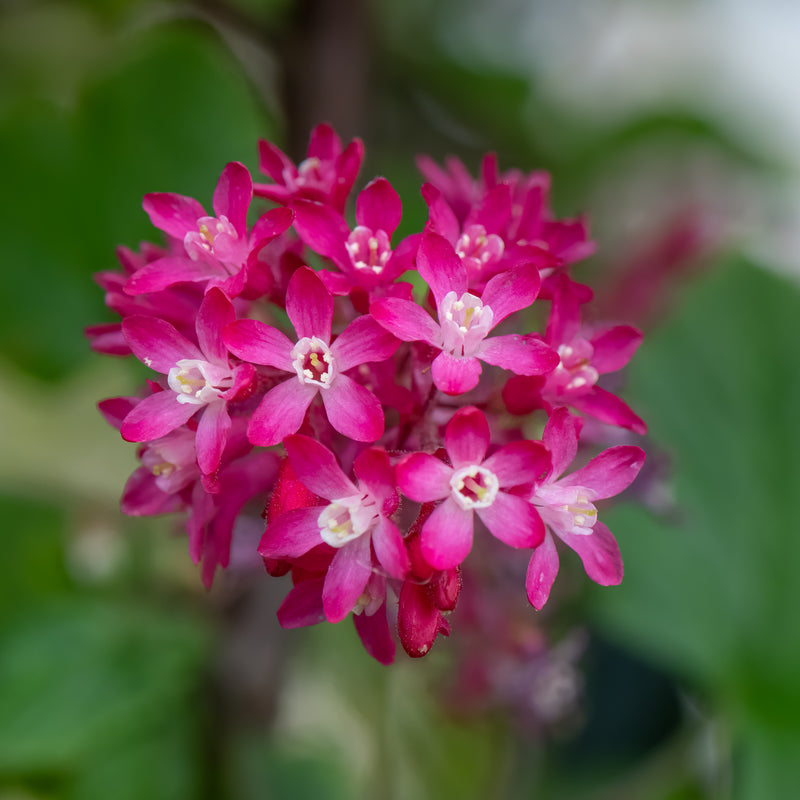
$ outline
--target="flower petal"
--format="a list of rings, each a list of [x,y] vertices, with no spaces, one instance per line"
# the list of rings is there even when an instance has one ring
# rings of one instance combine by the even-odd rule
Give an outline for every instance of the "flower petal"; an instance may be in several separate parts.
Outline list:
[[[543,375],[552,372],[559,364],[559,355],[537,336],[513,334],[507,334],[484,339],[476,356],[485,362],[512,371],[517,374],[526,376]]]
[[[431,369],[433,382],[440,391],[450,395],[457,395],[469,391],[477,386],[482,371],[482,367],[479,360],[474,357],[457,357],[443,351],[434,358]]]
[[[425,341],[435,346],[441,346],[442,336],[440,327],[434,319],[424,310],[414,302],[393,297],[375,299],[370,306],[370,314],[384,328],[403,341]]]
[[[437,234],[429,232],[424,235],[417,254],[417,268],[420,275],[432,290],[438,307],[447,293],[454,290],[459,298],[467,289],[467,274],[463,262],[456,253],[452,244]]]
[[[388,454],[382,448],[372,447],[362,451],[354,461],[353,469],[362,489],[365,488],[382,505],[382,513],[387,516],[395,512],[398,505],[398,496],[395,470],[390,461]]]
[[[476,512],[494,537],[514,548],[525,548],[536,547],[543,541],[545,533],[544,524],[534,506],[521,497],[499,491],[492,504],[484,508],[477,508]]]
[[[326,576],[322,596],[324,612],[328,622],[335,623],[341,621],[351,612],[363,592],[372,573],[370,549],[370,537],[362,535],[339,549],[332,560]]]
[[[248,438],[253,445],[268,446],[277,444],[288,435],[296,433],[302,424],[307,409],[318,390],[318,386],[302,383],[295,378],[290,378],[268,391],[253,414],[248,427]]]
[[[607,498],[617,495],[629,486],[637,476],[645,461],[645,452],[639,447],[622,445],[610,448],[602,452],[583,467],[558,481],[560,486],[582,486],[593,490],[595,499]]]
[[[541,610],[547,602],[553,584],[559,569],[559,559],[554,540],[549,531],[545,536],[544,541],[535,550],[528,565],[526,577],[526,590],[529,601],[537,610]]]
[[[282,629],[292,629],[317,624],[325,621],[325,617],[322,604],[322,593],[324,578],[302,580],[292,588],[277,611],[277,617]]]
[[[609,529],[602,523],[597,521],[592,529],[592,533],[588,535],[576,535],[559,531],[558,534],[563,541],[580,556],[587,576],[592,580],[600,585],[607,586],[620,584],[623,577],[623,564],[619,548],[615,538]]]
[[[243,319],[228,324],[223,331],[223,341],[231,353],[248,362],[267,365],[289,372],[294,372],[291,354],[294,345],[282,332],[257,320]]]
[[[158,318],[138,315],[134,315],[122,320],[122,330],[126,341],[136,357],[145,364],[158,372],[166,374],[182,359],[194,359],[205,360],[203,353],[191,342],[178,332],[176,328],[167,322]]]
[[[473,538],[473,513],[460,508],[452,498],[448,497],[445,501],[435,508],[424,525],[421,533],[420,546],[423,557],[434,569],[444,570],[453,568],[460,564],[471,550]]]
[[[403,579],[410,569],[410,560],[404,544],[403,536],[397,526],[388,518],[381,516],[372,532],[372,543],[378,560],[392,578]]]
[[[292,207],[296,215],[294,225],[299,236],[311,249],[323,256],[332,259],[339,268],[346,272],[353,272],[352,261],[346,248],[346,243],[350,233],[350,229],[342,215],[329,205],[305,199],[298,199],[293,202]]]
[[[401,492],[407,497],[418,502],[429,502],[447,497],[450,493],[450,480],[453,474],[453,469],[431,454],[419,452],[404,457],[396,466],[397,481]]]
[[[562,474],[571,464],[577,453],[579,434],[583,424],[581,419],[569,413],[568,409],[562,407],[555,410],[548,420],[543,433],[543,442],[551,454],[552,464],[551,476],[556,477]]]
[[[177,256],[167,256],[148,263],[134,273],[126,283],[124,287],[125,293],[133,296],[160,291],[181,282],[201,282],[215,279],[224,280],[228,278],[228,274],[222,266],[214,260],[193,260],[187,257]]]
[[[485,416],[480,410],[474,407],[466,407],[459,410],[448,423],[445,434],[445,444],[447,452],[455,469],[468,465],[481,465],[490,443],[490,435],[489,426]]]
[[[193,198],[173,193],[149,193],[144,196],[142,205],[153,225],[168,234],[179,239],[183,240],[188,231],[197,229],[197,220],[205,215],[205,211],[200,203]]]
[[[356,220],[358,225],[363,225],[374,231],[383,230],[390,238],[399,224],[402,216],[402,205],[400,197],[387,179],[381,177],[374,180],[366,186],[358,196],[356,207]]]
[[[481,298],[483,304],[491,307],[493,314],[493,327],[512,313],[530,306],[538,295],[540,284],[539,270],[535,266],[529,265],[521,265],[495,276],[488,281]]]
[[[235,320],[235,312],[230,301],[220,289],[212,288],[206,294],[199,308],[196,323],[196,329],[199,345],[205,356],[212,363],[228,365],[228,350],[223,341],[222,332],[224,327]]]
[[[483,462],[482,466],[494,473],[497,478],[501,488],[519,486],[535,482],[547,472],[550,466],[550,454],[541,442],[528,440],[524,440],[511,443],[502,447]]]
[[[629,361],[641,343],[643,336],[642,332],[631,326],[619,325],[607,329],[592,337],[591,344],[593,348],[592,365],[600,374],[616,371],[623,368]]]
[[[227,411],[225,402],[221,400],[207,404],[199,419],[196,437],[197,463],[204,474],[211,475],[218,469],[231,425],[231,419]]]
[[[356,630],[364,647],[370,655],[383,665],[393,664],[395,653],[395,645],[387,619],[385,602],[374,614],[370,615],[363,613],[354,615],[353,619]]]
[[[570,398],[569,403],[575,409],[598,419],[602,422],[623,427],[643,436],[647,431],[647,425],[625,402],[615,395],[597,386],[593,386],[590,392],[582,396]]]
[[[239,162],[230,162],[224,168],[219,179],[214,192],[212,203],[216,217],[226,216],[238,233],[240,238],[247,238],[247,212],[253,196],[253,183],[248,169]]]
[[[382,361],[393,355],[400,342],[371,316],[360,316],[355,319],[344,329],[331,346],[331,353],[335,359],[337,367],[340,371],[345,371],[354,366],[373,361]]]
[[[123,420],[120,430],[122,436],[126,441],[137,442],[151,441],[160,438],[188,421],[202,407],[188,403],[179,403],[174,392],[167,390],[155,393],[145,398],[134,407]]]
[[[306,553],[314,547],[322,543],[318,520],[323,509],[321,505],[290,510],[280,515],[268,525],[262,537],[258,547],[258,553],[265,558],[296,558]]]
[[[313,270],[308,267],[302,267],[295,271],[288,283],[286,298],[286,310],[299,339],[306,337],[318,337],[326,343],[330,342],[334,303],[333,298]]]
[[[352,439],[362,442],[374,442],[384,433],[384,416],[380,401],[373,393],[346,375],[339,374],[328,389],[321,392],[322,399],[329,421],[335,430]]]
[[[310,437],[302,435],[290,435],[283,441],[294,473],[305,486],[318,496],[330,500],[345,498],[359,493],[357,487],[346,477],[334,455],[328,448]]]

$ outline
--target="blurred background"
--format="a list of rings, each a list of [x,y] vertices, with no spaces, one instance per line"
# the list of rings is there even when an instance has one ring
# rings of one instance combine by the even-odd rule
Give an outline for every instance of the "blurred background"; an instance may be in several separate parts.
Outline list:
[[[3,286],[0,309],[0,800],[126,798],[541,798],[545,800],[780,800],[796,796],[800,780],[800,584],[798,375],[800,246],[800,7],[788,0],[247,0],[169,3],[140,0],[3,1],[0,5],[0,134]],[[330,121],[345,140],[361,135],[368,153],[357,187],[385,174],[404,199],[403,233],[420,229],[426,218],[414,154],[458,155],[474,174],[484,151],[497,151],[501,168],[551,170],[558,216],[588,215],[599,253],[573,274],[594,287],[602,319],[632,321],[647,332],[621,392],[649,423],[648,467],[625,502],[603,514],[621,544],[627,575],[618,589],[591,586],[570,554],[546,613],[526,607],[521,584],[496,589],[514,593],[525,654],[463,632],[476,608],[456,611],[452,639],[439,639],[430,657],[383,668],[366,656],[349,624],[281,633],[273,616],[287,586],[243,565],[205,592],[175,520],[123,518],[117,502],[136,455],[95,410],[98,399],[133,393],[144,375],[132,364],[91,354],[82,332],[86,325],[113,320],[91,275],[116,266],[114,247],[159,239],[140,206],[146,191],[175,191],[208,202],[224,163],[238,159],[257,171],[257,138],[269,138],[301,161],[312,126]]]

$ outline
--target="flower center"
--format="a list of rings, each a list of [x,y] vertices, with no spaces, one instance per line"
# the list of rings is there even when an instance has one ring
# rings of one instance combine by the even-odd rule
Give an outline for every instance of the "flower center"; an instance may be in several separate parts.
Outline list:
[[[305,337],[300,339],[291,352],[294,368],[301,382],[314,384],[323,388],[329,388],[337,372],[333,357],[327,344],[317,337]]]
[[[377,275],[382,272],[391,255],[391,249],[388,235],[381,229],[374,231],[364,226],[357,226],[352,232],[348,238],[346,245],[349,254],[356,269],[373,273]]]
[[[498,479],[492,472],[485,468],[477,465],[472,465],[456,470],[450,480],[451,494],[459,506],[465,510],[476,508],[484,508],[490,506],[496,497],[499,485]]]
[[[532,500],[533,504],[539,507],[542,519],[553,527],[558,528],[577,535],[587,535],[591,534],[599,513],[591,501],[593,494],[591,490],[581,486],[569,487],[561,487],[556,484],[551,486],[541,486]]]
[[[469,293],[464,293],[458,300],[455,291],[447,292],[442,302],[439,315],[443,338],[443,350],[455,356],[473,356],[479,345],[491,330],[493,319],[493,312],[489,306],[484,306],[480,299]]]
[[[495,234],[487,234],[484,226],[476,224],[467,226],[455,245],[456,253],[462,258],[469,275],[477,275],[485,268],[498,261],[502,257],[504,250],[504,243],[501,237]]]
[[[192,260],[197,260],[202,257],[210,255],[215,257],[215,241],[221,233],[233,240],[238,239],[238,234],[235,228],[224,214],[219,217],[200,217],[197,222],[197,230],[187,232],[184,238],[184,246],[187,253]]]
[[[335,548],[339,548],[364,534],[372,528],[379,515],[377,506],[368,494],[349,496],[332,502],[321,512],[318,518],[318,524],[323,541]]]
[[[222,394],[233,386],[234,382],[232,371],[227,367],[221,367],[199,359],[182,359],[168,372],[168,385],[177,395],[178,402],[196,405],[204,405],[220,398]]]
[[[578,338],[570,344],[562,344],[556,349],[561,360],[554,371],[548,378],[548,382],[559,393],[583,394],[594,386],[600,376],[597,370],[591,366],[591,359],[593,355],[593,347],[587,340]]]

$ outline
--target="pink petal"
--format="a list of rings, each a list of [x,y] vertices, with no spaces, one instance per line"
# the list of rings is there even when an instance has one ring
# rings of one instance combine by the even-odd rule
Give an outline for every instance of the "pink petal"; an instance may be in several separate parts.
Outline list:
[[[432,290],[438,307],[446,294],[454,290],[459,298],[467,289],[467,273],[462,261],[455,252],[453,245],[441,236],[432,232],[428,232],[424,235],[417,254],[417,268],[420,275]]]
[[[369,536],[364,535],[348,543],[338,550],[331,563],[326,576],[322,596],[324,612],[329,622],[334,623],[341,621],[351,612],[363,592],[372,573]]]
[[[644,334],[635,328],[625,325],[621,325],[607,329],[591,338],[591,343],[593,348],[592,365],[600,374],[617,371],[627,364],[641,343]]]
[[[123,513],[130,516],[147,516],[173,512],[181,510],[183,503],[179,495],[165,493],[156,486],[154,476],[150,470],[144,467],[140,467],[132,473],[126,482],[120,504]]]
[[[572,407],[603,422],[625,428],[642,435],[647,432],[647,425],[626,403],[616,396],[598,386],[594,386],[588,394],[578,397],[570,398],[569,402]]]
[[[291,226],[295,216],[291,209],[283,207],[269,210],[260,216],[252,228],[250,234],[253,250],[258,251],[264,245],[283,233]]]
[[[126,441],[141,442],[158,439],[187,422],[202,406],[186,403],[179,403],[174,392],[167,390],[150,395],[137,404],[123,420],[120,430],[122,436]]]
[[[381,177],[374,180],[358,195],[356,209],[356,224],[365,226],[374,231],[383,230],[390,238],[399,224],[402,216],[402,208],[401,199],[387,179]]]
[[[565,477],[558,482],[560,486],[584,486],[594,491],[594,499],[608,498],[617,495],[629,486],[637,476],[645,460],[645,452],[639,447],[622,445],[609,448],[601,453],[582,468]]]
[[[230,162],[224,168],[214,192],[212,204],[217,217],[226,216],[242,239],[247,237],[247,212],[253,196],[253,183],[249,172],[245,166],[239,162]]]
[[[577,453],[579,434],[583,424],[582,420],[569,413],[567,409],[562,407],[555,410],[550,417],[545,427],[543,435],[543,442],[551,454],[552,462],[552,476],[556,477],[562,474],[571,464]]]
[[[196,437],[197,463],[204,474],[211,475],[218,469],[231,425],[231,420],[224,401],[221,400],[207,404],[199,420]]]
[[[443,197],[440,191],[431,184],[427,183],[422,186],[422,195],[429,207],[429,218],[428,225],[431,230],[441,235],[449,241],[454,242],[458,239],[460,231],[460,225],[454,213]]]
[[[343,210],[350,192],[357,176],[364,156],[364,146],[362,141],[357,138],[350,143],[336,160],[336,169],[338,176],[338,181],[334,186],[331,192],[330,199],[331,204],[339,211]]]
[[[476,357],[457,357],[443,351],[434,358],[431,369],[433,382],[440,391],[450,395],[457,395],[469,391],[478,385],[482,369],[480,362]]]
[[[200,282],[215,279],[226,279],[228,274],[221,265],[213,261],[193,260],[187,257],[177,256],[168,256],[148,263],[131,276],[124,287],[125,293],[133,296],[160,291],[181,282]]]
[[[414,302],[392,297],[375,299],[370,306],[370,314],[378,321],[380,325],[403,341],[424,341],[435,346],[441,346],[442,337],[440,326],[432,319],[430,315]]]
[[[487,192],[482,199],[480,206],[469,215],[465,224],[474,223],[479,223],[483,225],[488,233],[502,234],[508,223],[512,208],[511,187],[503,182]]]
[[[322,593],[324,578],[302,580],[292,588],[277,611],[277,617],[282,629],[292,629],[317,624],[325,621],[325,617],[322,604]]]
[[[329,500],[340,499],[358,494],[358,489],[345,475],[332,452],[326,447],[312,438],[302,435],[294,435],[286,437],[284,444],[295,474],[303,484],[315,494]]]
[[[613,535],[605,525],[598,521],[592,529],[592,533],[588,535],[579,535],[557,532],[561,539],[580,556],[587,576],[592,580],[600,585],[607,586],[620,584],[623,577],[623,564],[618,545]]]
[[[284,172],[291,174],[296,171],[293,163],[281,150],[271,143],[265,140],[259,140],[258,144],[259,158],[259,167],[260,171],[269,176],[277,183],[284,183]]]
[[[510,443],[502,447],[483,462],[482,466],[494,473],[498,479],[500,487],[513,487],[535,482],[547,472],[550,466],[550,455],[541,442],[525,440]]]
[[[473,512],[461,509],[451,497],[436,507],[424,525],[421,534],[420,545],[422,556],[434,569],[443,570],[454,568],[461,563],[471,550],[473,538]]]
[[[385,603],[372,616],[364,613],[354,615],[353,619],[356,630],[364,647],[370,655],[383,665],[393,664],[395,653],[395,644],[387,621],[386,606]]]
[[[182,359],[196,359],[205,360],[203,353],[192,343],[183,336],[170,324],[163,320],[153,317],[134,315],[123,320],[122,329],[126,342],[139,360],[158,372],[166,374]]]
[[[397,481],[401,492],[407,497],[418,502],[429,502],[448,497],[451,490],[450,483],[454,470],[439,459],[427,453],[417,452],[404,457],[396,466]]]
[[[512,313],[530,306],[538,295],[540,285],[539,270],[534,266],[522,265],[497,275],[489,280],[481,297],[483,304],[491,307],[493,314],[493,327]]]
[[[336,339],[331,347],[331,352],[335,359],[337,367],[342,372],[347,370],[354,366],[373,361],[383,361],[393,355],[400,342],[374,319],[370,316],[361,316],[353,320]]]
[[[339,268],[347,272],[353,272],[352,261],[345,245],[350,234],[350,229],[340,212],[330,206],[322,203],[305,199],[298,199],[293,202],[292,207],[296,215],[294,225],[299,236],[311,249],[323,256],[332,259]]]
[[[224,327],[235,320],[235,312],[230,301],[220,289],[212,288],[206,294],[199,308],[196,325],[197,336],[200,348],[211,363],[228,365],[228,350],[223,341],[222,332]]]
[[[387,516],[393,513],[397,509],[398,501],[397,485],[395,471],[386,452],[382,448],[373,447],[363,450],[355,460],[353,468],[362,488],[366,488],[373,497],[381,503],[383,514]]]
[[[330,340],[334,303],[331,295],[310,267],[302,267],[295,271],[288,283],[286,298],[286,310],[299,339],[307,337],[317,337],[327,344]]]
[[[543,375],[551,372],[559,365],[559,355],[540,339],[535,336],[510,334],[485,338],[476,356],[485,362],[514,372],[519,375]]]
[[[535,549],[528,566],[526,578],[526,590],[529,601],[537,610],[541,610],[547,602],[553,584],[559,569],[559,558],[553,538],[549,532],[545,535],[544,541]]]
[[[320,387],[302,383],[296,378],[292,377],[268,391],[253,414],[248,427],[248,439],[253,444],[263,446],[271,446],[279,443],[287,436],[296,432],[302,425],[305,413]]]
[[[197,229],[197,220],[205,215],[205,211],[200,203],[192,198],[173,193],[148,193],[143,200],[143,207],[154,226],[182,241],[188,231]]]
[[[332,161],[338,157],[341,151],[341,140],[330,125],[326,123],[321,123],[314,128],[311,133],[307,153],[309,158],[315,157],[322,161]]]
[[[362,442],[374,442],[384,433],[384,416],[380,401],[373,393],[346,375],[339,374],[328,389],[321,392],[322,400],[330,423],[335,430],[352,439]]]
[[[403,536],[395,523],[385,517],[381,516],[372,532],[372,542],[377,559],[392,578],[403,579],[410,570],[410,560],[404,544]]]
[[[272,366],[288,372],[294,372],[291,354],[294,345],[282,332],[257,320],[243,319],[234,322],[226,326],[223,332],[223,340],[225,345],[232,353],[245,361]]]
[[[258,547],[258,553],[265,558],[296,558],[306,553],[316,546],[322,544],[322,540],[318,520],[323,509],[321,505],[290,510],[280,515],[268,525],[262,537]]]
[[[490,443],[490,433],[488,423],[484,414],[478,409],[474,407],[466,407],[459,410],[448,423],[445,434],[445,444],[448,455],[455,469],[470,465],[481,465]]]
[[[534,506],[521,497],[500,491],[490,506],[476,509],[477,514],[495,538],[514,548],[525,548],[536,547],[543,541],[545,533],[544,524]]]

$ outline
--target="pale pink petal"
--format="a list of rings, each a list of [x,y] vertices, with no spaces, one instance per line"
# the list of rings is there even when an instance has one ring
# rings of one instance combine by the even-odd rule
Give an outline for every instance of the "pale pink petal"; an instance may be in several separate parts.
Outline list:
[[[483,304],[491,307],[493,314],[493,327],[512,313],[529,307],[537,297],[540,285],[539,270],[534,266],[522,265],[497,275],[488,281],[481,298]]]
[[[215,279],[225,280],[229,275],[221,265],[212,260],[193,260],[187,257],[175,256],[167,256],[148,263],[134,273],[124,286],[124,290],[126,294],[133,296],[160,291],[181,282],[200,282]]]
[[[323,510],[322,506],[293,509],[281,514],[268,525],[262,537],[258,547],[258,553],[265,558],[297,558],[323,542],[318,521],[319,517]]]
[[[354,615],[353,619],[356,630],[364,647],[370,655],[383,665],[393,664],[395,653],[395,643],[388,625],[385,602],[374,614],[370,615],[363,613]]]
[[[212,204],[217,217],[226,216],[241,238],[246,238],[247,230],[247,213],[253,194],[253,183],[249,172],[245,166],[239,162],[230,162],[224,168],[214,192]]]
[[[330,294],[313,270],[308,267],[302,267],[295,271],[289,281],[286,298],[286,310],[299,339],[306,337],[317,337],[326,343],[330,341],[334,302]]]
[[[410,560],[404,544],[403,536],[395,523],[385,517],[381,516],[372,532],[372,542],[377,559],[391,577],[400,579],[404,578],[410,569]]]
[[[331,352],[340,371],[345,371],[357,365],[373,361],[382,361],[393,355],[400,342],[374,319],[370,316],[360,316],[355,319],[344,329],[331,346]]]
[[[462,261],[455,251],[453,245],[441,236],[431,232],[424,235],[417,254],[417,268],[420,275],[432,290],[438,307],[448,292],[455,291],[459,298],[467,289],[467,273]]]
[[[422,555],[426,562],[435,569],[444,570],[453,568],[460,564],[471,550],[473,538],[473,512],[461,509],[451,497],[435,508],[424,525],[421,533],[420,546]]]
[[[297,378],[292,377],[269,390],[253,414],[248,427],[248,438],[252,444],[263,446],[271,446],[279,443],[287,436],[296,432],[302,425],[305,413],[319,388],[314,385],[301,383]]]
[[[571,464],[577,453],[579,434],[584,422],[570,413],[567,409],[562,407],[555,410],[551,415],[545,427],[543,435],[543,442],[550,452],[552,460],[552,476],[556,477],[562,474]]]
[[[332,452],[326,447],[312,438],[302,435],[291,435],[283,441],[295,474],[304,485],[316,495],[329,500],[341,499],[358,494],[358,489],[345,475]]]
[[[220,400],[208,404],[199,419],[196,438],[197,461],[202,472],[208,475],[212,474],[218,469],[231,425],[231,420],[224,401]]]
[[[537,610],[541,610],[547,602],[553,584],[559,569],[559,558],[553,538],[549,532],[545,535],[544,541],[535,550],[528,565],[526,579],[526,590],[529,601]]]
[[[330,423],[335,430],[352,439],[362,442],[375,442],[384,432],[384,416],[380,401],[373,393],[346,375],[339,374],[328,389],[321,392],[322,400]]]
[[[399,489],[404,495],[418,502],[429,502],[449,496],[451,490],[450,483],[454,470],[439,459],[427,453],[417,452],[404,457],[396,466],[396,472]]]
[[[590,392],[585,395],[569,399],[569,404],[577,410],[594,417],[603,422],[625,428],[642,435],[647,432],[647,425],[625,402],[615,395],[597,386],[593,386]]]
[[[565,544],[575,551],[580,557],[587,575],[592,580],[600,585],[607,586],[620,584],[623,577],[623,563],[618,545],[613,535],[605,525],[599,521],[592,527],[592,533],[588,535],[581,535],[571,534],[559,531],[558,534]]]
[[[197,220],[205,215],[205,211],[200,203],[193,198],[173,193],[150,193],[145,195],[142,204],[153,225],[170,235],[182,240],[188,231],[197,229]]]
[[[466,407],[459,410],[448,423],[445,434],[445,444],[447,452],[455,470],[467,465],[481,465],[490,443],[490,431],[485,415],[478,409],[474,407]]]
[[[222,332],[224,327],[235,320],[235,312],[230,301],[220,289],[212,288],[206,294],[198,311],[196,326],[197,335],[199,344],[208,361],[217,364],[228,365],[228,350],[223,341]]]
[[[622,325],[612,327],[601,332],[592,337],[591,344],[593,348],[592,365],[600,374],[616,371],[623,368],[629,361],[641,343],[643,336],[642,332],[630,326]]]
[[[375,299],[370,306],[370,314],[378,321],[380,325],[403,341],[425,341],[435,346],[441,346],[442,336],[440,326],[432,319],[430,315],[414,302],[393,297]]]
[[[541,442],[525,440],[510,443],[502,447],[483,462],[482,466],[494,473],[498,480],[500,487],[512,487],[532,483],[543,477],[550,467],[550,455]]]
[[[490,506],[476,509],[477,514],[495,538],[514,548],[525,548],[536,547],[543,541],[545,533],[544,525],[535,507],[521,497],[500,491]]]
[[[234,354],[245,361],[272,366],[288,372],[294,371],[291,353],[294,345],[282,332],[257,320],[243,319],[234,322],[226,326],[223,332],[223,340],[226,347]]]
[[[645,452],[639,447],[622,445],[609,448],[601,453],[582,468],[566,476],[558,482],[560,486],[582,486],[592,489],[595,499],[607,498],[617,495],[629,486],[637,476],[645,460]]]
[[[155,371],[167,374],[181,359],[194,359],[205,360],[203,353],[166,321],[153,317],[135,315],[122,320],[122,330],[126,341],[136,357]]]
[[[126,441],[139,442],[149,441],[160,438],[188,421],[202,406],[186,403],[179,403],[174,392],[168,390],[155,393],[145,398],[132,409],[123,421],[120,430],[122,436]]]
[[[559,355],[538,337],[515,334],[507,334],[484,339],[475,355],[485,362],[526,376],[547,374],[553,371],[559,364]]]
[[[322,593],[324,578],[302,580],[290,590],[277,612],[278,621],[282,628],[289,629],[304,627],[320,623],[325,621],[325,617],[322,604]]]
[[[372,573],[369,536],[364,535],[348,543],[338,550],[331,563],[326,576],[322,596],[323,606],[327,620],[332,623],[339,622],[351,612],[363,592]]]
[[[482,369],[480,362],[476,357],[457,357],[443,351],[433,360],[431,369],[433,382],[440,391],[450,395],[457,395],[469,391],[478,385]]]
[[[356,220],[358,225],[366,226],[374,231],[383,230],[390,238],[401,221],[402,213],[401,199],[387,179],[381,177],[374,180],[358,195],[356,209]]]

